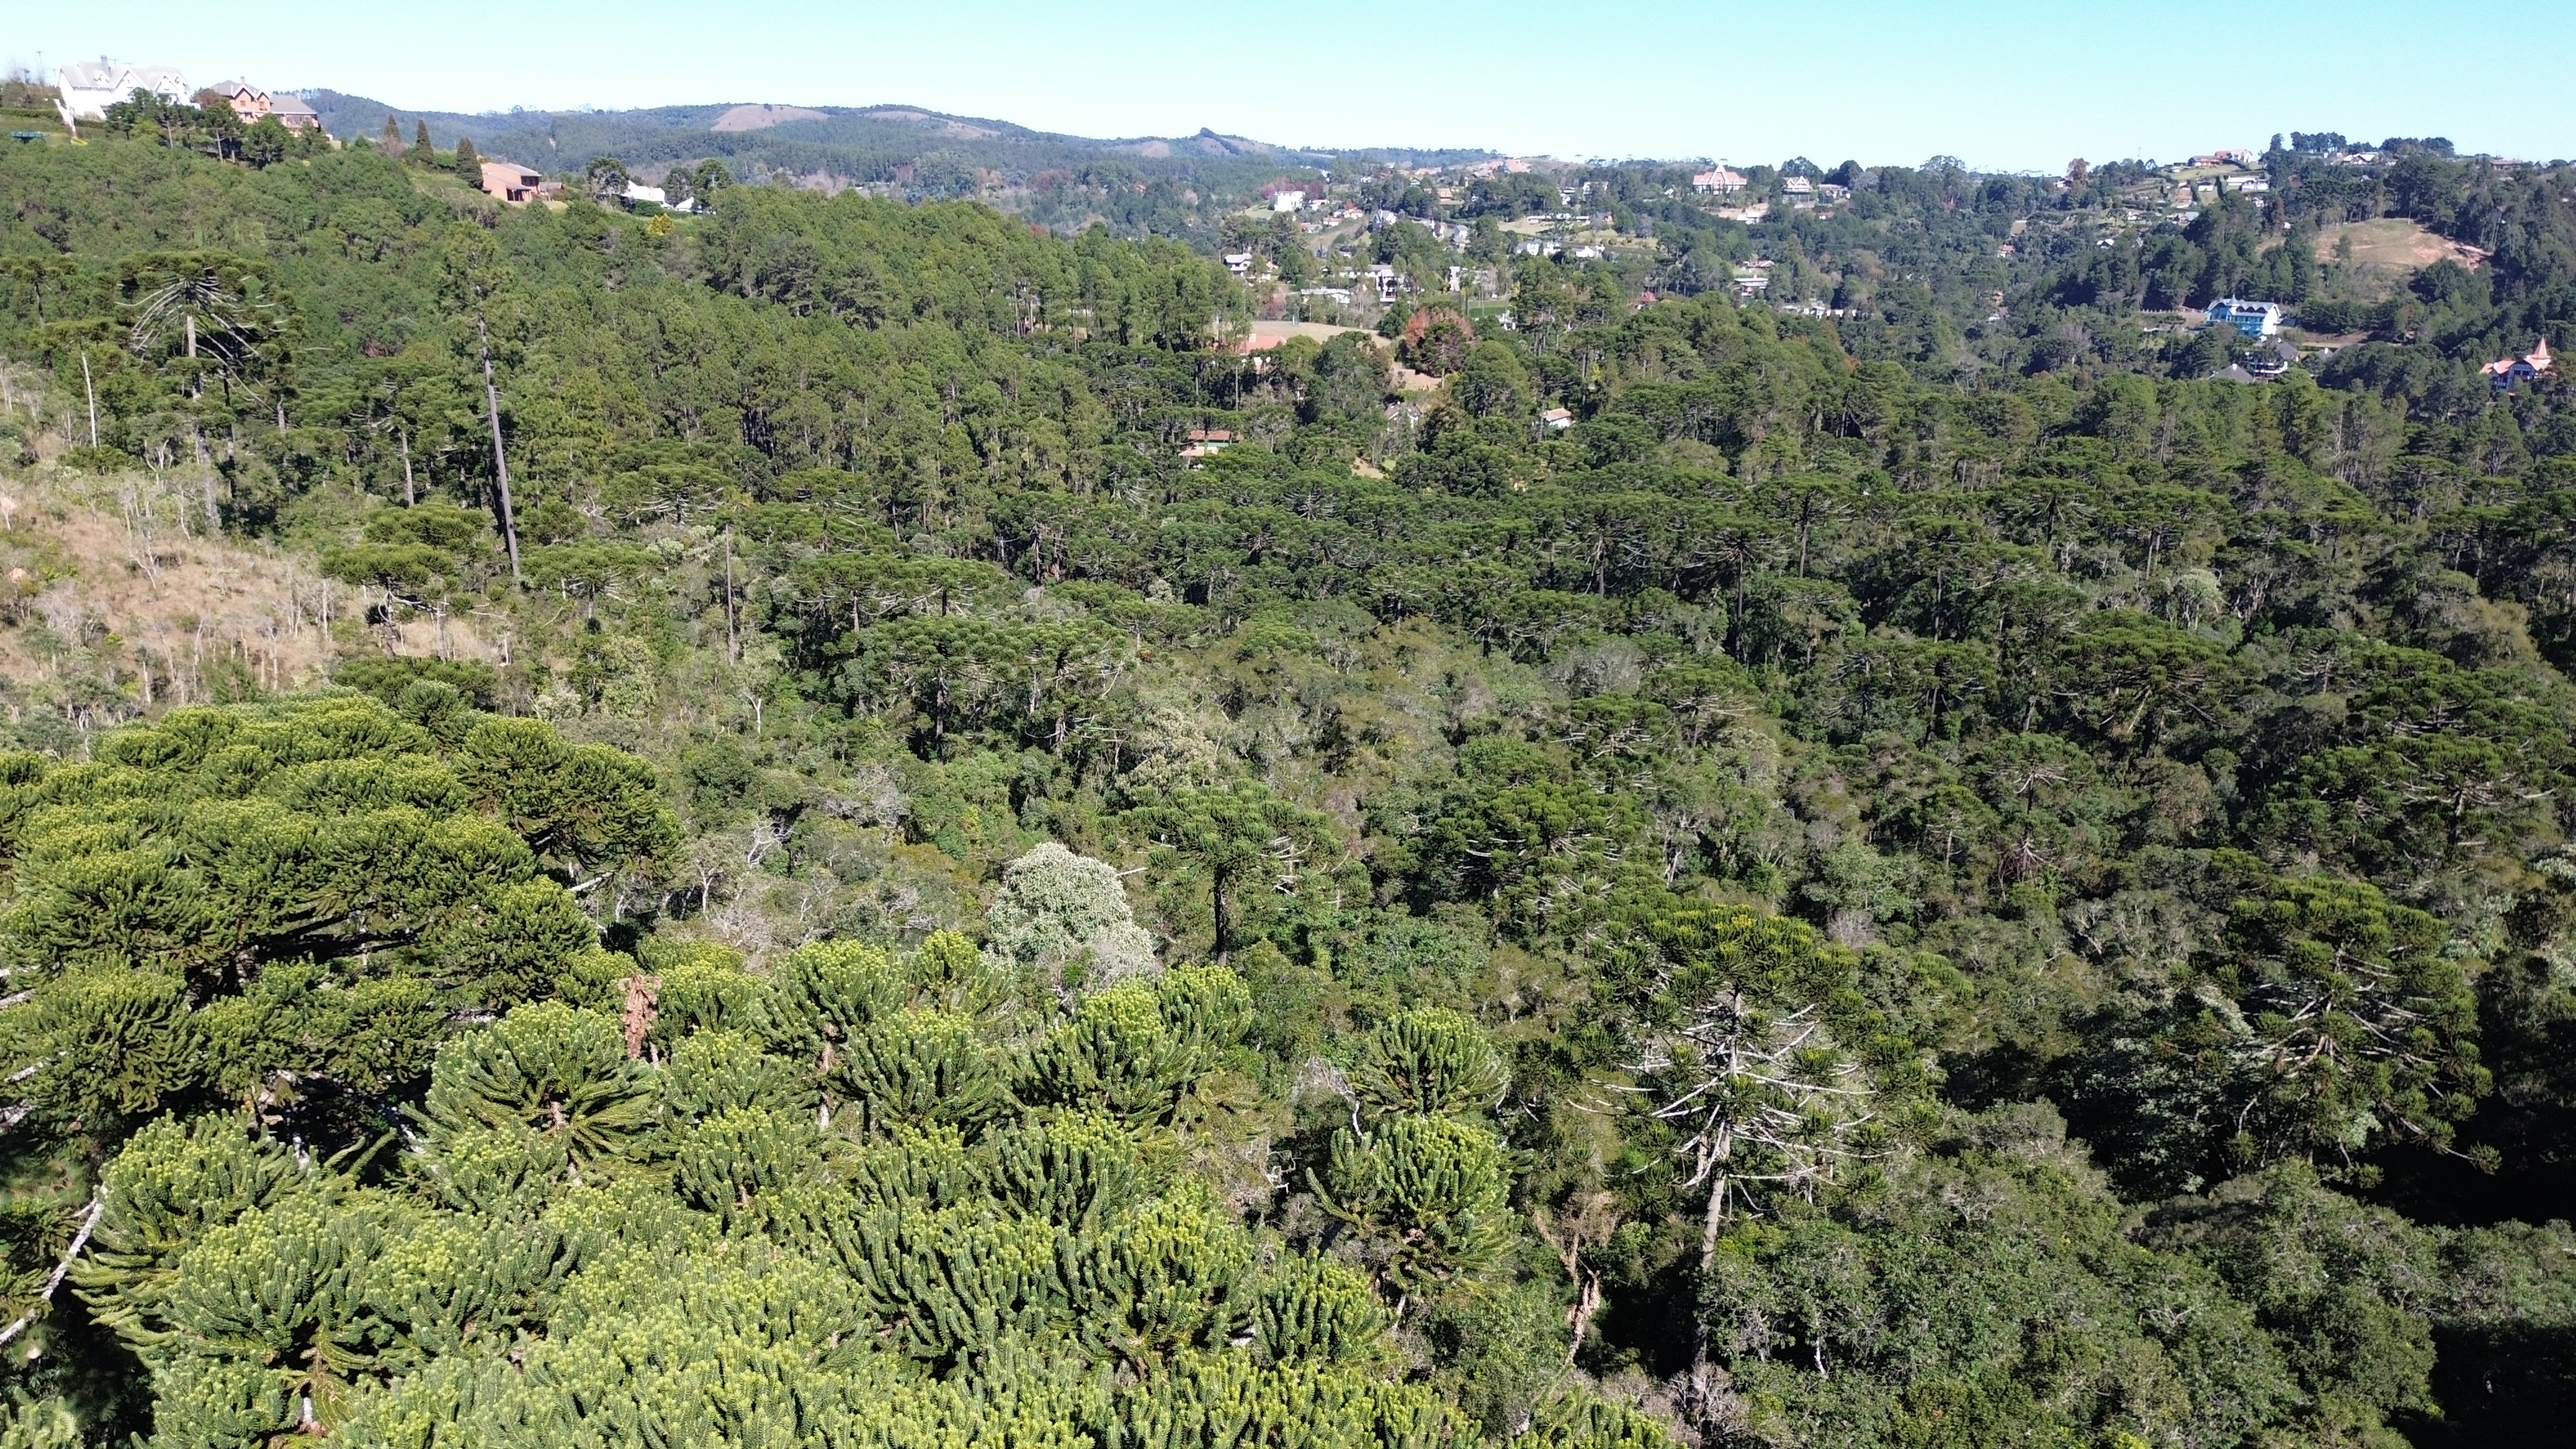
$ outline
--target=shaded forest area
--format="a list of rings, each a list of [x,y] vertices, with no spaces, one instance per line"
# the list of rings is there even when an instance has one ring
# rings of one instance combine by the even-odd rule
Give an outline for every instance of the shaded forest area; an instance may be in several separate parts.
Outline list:
[[[1509,262],[1511,317],[1234,351],[1251,297],[1180,243],[1048,235],[982,207],[726,187],[699,218],[481,204],[361,147],[258,166],[112,141],[0,153],[9,646],[45,666],[8,680],[0,794],[10,1437],[26,1443],[635,1443],[1326,1445],[2544,1444],[2564,1419],[2576,1333],[2575,1040],[2576,429],[2557,380],[2494,393],[2475,368],[2576,311],[2565,174],[2429,157],[2412,213],[2492,254],[2419,272],[2362,343],[2262,387],[2207,380],[2202,337],[2142,333],[2130,287],[2204,288],[2242,220],[2258,267],[2301,213],[2217,210],[2125,253],[2076,235],[2002,259],[1993,239],[2067,207],[2044,183],[1888,167],[1839,215],[1669,233],[1660,263]],[[97,578],[222,545],[288,559],[337,591],[281,617],[328,677],[180,657],[104,627]],[[1812,317],[1726,296],[1718,263],[1797,238],[1857,315]],[[122,520],[125,560],[48,553],[41,530],[82,507]]]

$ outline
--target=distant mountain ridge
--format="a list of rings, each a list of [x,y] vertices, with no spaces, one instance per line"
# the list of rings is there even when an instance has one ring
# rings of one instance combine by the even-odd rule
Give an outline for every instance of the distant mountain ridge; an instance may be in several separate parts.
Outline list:
[[[369,97],[318,88],[304,93],[332,134],[345,138],[378,136],[387,115],[396,117],[407,142],[418,122],[427,121],[435,144],[448,148],[459,135],[473,138],[479,150],[543,167],[585,165],[592,155],[613,154],[643,170],[655,163],[716,155],[763,159],[771,141],[837,150],[932,153],[955,145],[985,145],[1050,153],[1074,152],[1160,161],[1192,158],[1259,158],[1295,166],[1364,160],[1441,164],[1490,157],[1490,151],[1385,147],[1332,151],[1287,146],[1205,129],[1186,137],[1094,138],[1047,132],[996,119],[956,115],[900,103],[855,107],[815,107],[756,102],[679,105],[620,111],[525,111],[474,114],[407,109]],[[688,141],[707,138],[692,156]]]
[[[1004,207],[1059,232],[1106,224],[1122,234],[1172,236],[1207,251],[1220,240],[1220,215],[1258,199],[1273,182],[1300,180],[1316,169],[1376,164],[1454,164],[1494,155],[1484,151],[1383,148],[1338,152],[1296,148],[1204,129],[1185,137],[1091,138],[1039,131],[1007,121],[950,114],[897,102],[857,108],[750,102],[680,105],[621,111],[524,111],[478,114],[407,110],[376,99],[322,88],[303,92],[332,134],[345,138],[377,138],[391,115],[406,145],[424,121],[440,150],[470,136],[478,152],[556,174],[579,173],[596,157],[616,157],[641,179],[652,182],[674,167],[718,159],[740,182],[779,182],[832,192],[857,188],[910,201],[971,197]]]

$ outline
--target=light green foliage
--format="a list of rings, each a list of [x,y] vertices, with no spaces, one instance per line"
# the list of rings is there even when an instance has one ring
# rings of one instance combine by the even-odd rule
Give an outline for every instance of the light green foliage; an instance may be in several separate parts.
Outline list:
[[[1536,1407],[1530,1428],[1537,1449],[1669,1449],[1678,1436],[1663,1421],[1581,1391],[1546,1399]]]
[[[833,1063],[772,1054],[710,1012],[655,1057],[630,1057],[616,1021],[555,1003],[524,1006],[443,1046],[431,1075],[416,1173],[376,1187],[305,1168],[225,1122],[148,1127],[109,1168],[109,1212],[81,1288],[145,1359],[167,1411],[154,1443],[208,1445],[313,1427],[360,1443],[617,1443],[678,1433],[729,1439],[798,1430],[834,1444],[939,1443],[979,1425],[1065,1448],[1266,1414],[1284,1443],[1443,1444],[1455,1433],[1435,1394],[1383,1381],[1385,1318],[1357,1278],[1311,1260],[1282,1278],[1254,1273],[1255,1238],[1154,1142],[1107,1114],[1021,1110],[1004,1091],[1012,1048],[959,1011],[893,1002],[883,954],[809,948],[789,979],[752,977],[741,1013],[778,1040],[808,1041],[850,1022],[849,1051]],[[1099,992],[1091,1002],[1134,1000],[1188,1061],[1158,1052],[1158,1092],[1185,1090],[1247,1014],[1240,983],[1204,968]],[[978,968],[972,949],[941,941],[909,972],[913,992],[935,997]],[[825,1135],[813,1092],[871,1082]],[[1235,1341],[1268,1324],[1262,1363]],[[714,958],[668,970],[737,971]],[[1142,1376],[1113,1391],[1112,1367]]]
[[[278,1144],[248,1142],[232,1122],[208,1117],[184,1125],[165,1117],[140,1130],[105,1170],[101,1190],[104,1201],[91,1256],[77,1267],[75,1282],[102,1322],[128,1336],[149,1334],[148,1322],[175,1276],[180,1256],[205,1232],[295,1193],[325,1189]]]
[[[1239,978],[1221,968],[1177,968],[1151,983],[1132,981],[1092,994],[1077,1003],[1071,1016],[1034,1049],[1022,1093],[1029,1100],[1101,1112],[1132,1123],[1160,1123],[1172,1117],[1185,1086],[1211,1069],[1248,1026],[1249,1002]]]
[[[627,1057],[617,1024],[603,1016],[550,1002],[517,1008],[495,1025],[465,1034],[439,1054],[421,1115],[430,1130],[429,1153],[434,1170],[453,1168],[443,1149],[460,1144],[469,1151],[514,1150],[526,1154],[527,1170],[543,1178],[563,1173],[573,1181],[628,1153],[652,1118],[655,1104],[651,1080],[642,1067]]]
[[[1328,1166],[1316,1184],[1333,1211],[1365,1236],[1380,1273],[1397,1293],[1408,1295],[1447,1279],[1493,1268],[1515,1235],[1507,1199],[1509,1180],[1506,1150],[1490,1128],[1452,1118],[1401,1114],[1382,1118],[1359,1134],[1343,1128],[1333,1136]]]
[[[985,923],[988,947],[1002,963],[1097,988],[1159,971],[1150,937],[1136,924],[1113,867],[1048,840],[1008,866]]]
[[[1508,1070],[1484,1032],[1472,1022],[1447,1008],[1429,1007],[1402,1012],[1381,1025],[1364,1043],[1351,1076],[1351,1087],[1371,1114],[1472,1115],[1493,1109],[1510,1083]]]
[[[906,1007],[870,1025],[852,1039],[828,1078],[835,1090],[865,1114],[867,1122],[881,1130],[899,1125],[948,1124],[974,1128],[1003,1111],[1007,1103],[1008,1081],[973,1018],[945,1009]]]
[[[1067,1224],[1081,1224],[1126,1205],[1142,1192],[1150,1179],[1145,1147],[1132,1132],[1108,1117],[1090,1114],[1063,1114],[1030,1118],[986,1133],[977,1148],[991,1193],[1025,1212]]]
[[[1477,1284],[1445,1298],[1426,1318],[1425,1334],[1442,1366],[1458,1376],[1460,1408],[1494,1439],[1516,1438],[1530,1430],[1540,1405],[1567,1386],[1570,1376],[1564,1318],[1550,1289],[1539,1285]]]
[[[790,951],[774,965],[770,983],[774,1018],[764,1026],[782,1044],[791,1042],[809,1053],[821,1052],[827,1043],[846,1043],[854,1033],[899,1007],[909,995],[909,985],[890,952],[856,942],[819,942]]]
[[[1270,1362],[1367,1363],[1384,1351],[1389,1317],[1366,1279],[1331,1259],[1311,1254],[1291,1254],[1264,1272],[1255,1286],[1251,1321],[1258,1350]]]
[[[8,1405],[0,1421],[0,1449],[79,1449],[85,1442],[79,1421],[67,1403],[56,1397],[38,1400],[17,1400]]]

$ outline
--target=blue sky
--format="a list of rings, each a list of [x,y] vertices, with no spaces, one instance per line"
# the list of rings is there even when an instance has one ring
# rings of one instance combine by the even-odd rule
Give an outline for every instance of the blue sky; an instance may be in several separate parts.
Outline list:
[[[327,86],[427,110],[616,107],[720,100],[855,105],[898,101],[1087,135],[1188,134],[1202,126],[1289,144],[1464,146],[1566,157],[1690,156],[1910,163],[1948,153],[1982,167],[2056,171],[2072,156],[2172,158],[2222,146],[2261,146],[2274,131],[2329,128],[2357,137],[2445,134],[2465,149],[2536,159],[2576,155],[2576,0],[2491,0],[2486,5],[2304,0],[1958,0],[1954,3],[1626,0],[1265,6],[1131,0],[1078,6],[1029,0],[893,5],[867,0],[636,0],[613,6],[479,0],[242,12],[210,25],[204,5],[147,0],[74,7],[5,0],[0,61],[27,66],[97,56],[181,65],[195,84],[239,73],[272,87]]]

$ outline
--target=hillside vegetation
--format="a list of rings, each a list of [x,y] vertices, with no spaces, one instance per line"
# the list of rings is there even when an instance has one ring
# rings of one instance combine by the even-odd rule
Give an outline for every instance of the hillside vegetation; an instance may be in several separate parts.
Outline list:
[[[2248,210],[2122,253],[2075,237],[2002,266],[1993,238],[2055,226],[2042,185],[1890,167],[1839,216],[1674,224],[1660,257],[1502,261],[1512,326],[1450,310],[1239,353],[1256,297],[1175,241],[1055,235],[982,206],[726,186],[698,217],[490,203],[362,146],[251,165],[111,138],[0,152],[0,295],[11,594],[0,784],[0,1071],[12,1442],[1097,1446],[2536,1444],[2561,1432],[2576,1341],[2576,1235],[2566,1226],[2576,939],[2576,436],[2560,382],[2492,393],[2474,365],[2576,292],[2576,232],[2541,176],[2427,162],[2412,215],[2493,259],[2428,267],[2359,321],[2377,340],[2261,387],[2206,380],[2205,337],[2148,339],[2136,308],[2318,253]],[[1848,264],[1844,317],[1734,300],[1715,267],[1760,237],[1788,278]]]

